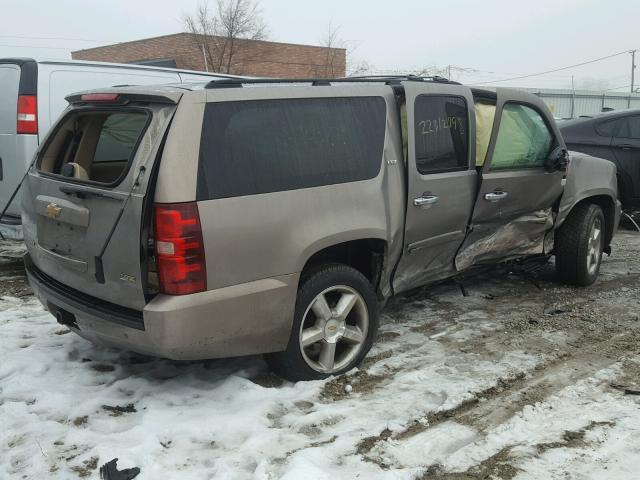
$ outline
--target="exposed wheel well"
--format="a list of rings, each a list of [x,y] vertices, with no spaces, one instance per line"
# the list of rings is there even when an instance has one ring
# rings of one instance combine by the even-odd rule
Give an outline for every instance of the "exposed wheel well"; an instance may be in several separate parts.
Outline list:
[[[617,178],[618,198],[621,202],[623,204],[624,204],[628,203],[628,197],[627,199],[628,189],[625,180],[619,173],[616,177]]]
[[[384,240],[376,239],[360,239],[332,245],[317,252],[309,258],[303,268],[302,275],[318,266],[329,263],[340,263],[348,265],[354,268],[364,275],[372,284],[376,288],[377,288],[387,248],[387,244]]]
[[[605,249],[608,249],[614,234],[615,216],[615,210],[616,212],[615,204],[611,197],[604,195],[599,195],[586,198],[577,203],[572,209],[572,211],[579,205],[592,203],[591,204],[599,205],[603,212],[605,220]]]

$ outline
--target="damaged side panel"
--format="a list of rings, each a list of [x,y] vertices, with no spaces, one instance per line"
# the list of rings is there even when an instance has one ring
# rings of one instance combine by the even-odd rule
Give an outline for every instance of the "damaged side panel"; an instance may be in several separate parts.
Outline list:
[[[480,225],[475,225],[475,229],[479,233],[478,240],[465,242],[458,253],[455,262],[457,271],[462,271],[474,265],[485,263],[493,263],[497,257],[503,260],[515,259],[524,256],[546,253],[545,240],[549,238],[548,232],[552,229],[554,222],[554,215],[551,208],[546,208],[518,217],[496,229],[494,224]]]
[[[617,200],[616,167],[612,162],[577,152],[570,152],[570,160],[565,189],[559,207],[556,228],[562,225],[564,221],[576,204],[589,197],[601,197],[613,206],[611,232],[616,232],[620,215],[620,204]],[[607,236],[607,247],[613,235]]]

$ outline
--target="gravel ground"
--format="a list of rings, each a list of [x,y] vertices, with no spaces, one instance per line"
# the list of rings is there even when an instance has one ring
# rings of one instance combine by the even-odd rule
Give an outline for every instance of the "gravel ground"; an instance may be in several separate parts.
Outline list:
[[[378,340],[361,369],[326,381],[290,384],[270,374],[259,357],[203,362],[169,362],[96,347],[62,328],[35,302],[24,279],[20,260],[21,248],[11,243],[0,244],[0,326],[2,362],[0,366],[0,478],[97,478],[97,466],[117,456],[122,466],[141,466],[141,478],[330,478],[509,479],[514,478],[601,479],[634,478],[640,468],[640,375],[640,234],[621,230],[614,241],[612,256],[604,259],[599,281],[590,288],[573,288],[554,283],[553,263],[516,269],[504,267],[463,281],[465,296],[455,283],[419,289],[392,300],[383,310]]]

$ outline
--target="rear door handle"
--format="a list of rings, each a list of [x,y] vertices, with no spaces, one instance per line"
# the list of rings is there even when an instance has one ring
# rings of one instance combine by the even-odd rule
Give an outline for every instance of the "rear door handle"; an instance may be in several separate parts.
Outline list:
[[[487,193],[484,195],[484,199],[491,202],[496,202],[508,197],[508,192],[500,191],[495,191],[493,192]]]
[[[614,145],[614,146],[623,150],[630,150],[632,149],[632,145],[630,144],[616,144],[618,145]]]
[[[423,196],[415,198],[413,202],[415,207],[416,206],[428,206],[437,203],[439,199],[439,197],[434,195],[423,195]]]

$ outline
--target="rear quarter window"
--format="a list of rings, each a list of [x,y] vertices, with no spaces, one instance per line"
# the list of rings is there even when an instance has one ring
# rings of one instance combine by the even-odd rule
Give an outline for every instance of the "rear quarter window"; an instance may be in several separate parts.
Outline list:
[[[199,200],[225,198],[329,185],[370,179],[378,176],[382,160],[386,119],[386,106],[382,97],[350,97],[337,98],[284,99],[210,103],[205,107],[199,162],[197,196]]]

